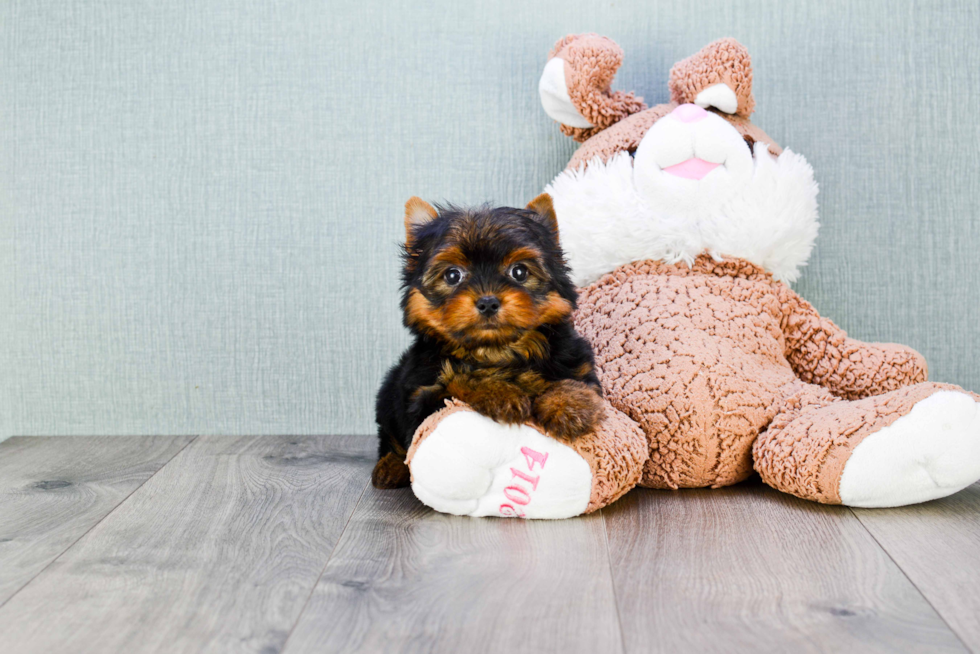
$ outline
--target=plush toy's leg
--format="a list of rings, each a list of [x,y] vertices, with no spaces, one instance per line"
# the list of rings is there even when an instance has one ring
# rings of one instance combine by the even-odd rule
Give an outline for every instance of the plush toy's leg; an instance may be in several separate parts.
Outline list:
[[[855,401],[841,401],[822,388],[800,383],[790,386],[781,412],[754,445],[755,468],[767,484],[786,492],[819,502],[860,507],[883,507],[913,504],[953,494],[980,479],[980,397],[951,385],[926,382]]]
[[[429,417],[417,431],[407,459],[411,471],[413,491],[422,502],[438,511],[460,515],[538,518],[567,518],[596,510],[616,499],[635,485],[641,474],[648,450],[647,441],[636,424],[610,406],[606,406],[606,417],[598,430],[571,443],[561,442],[546,435],[532,425],[510,426],[499,424],[458,402],[450,402],[445,408]]]

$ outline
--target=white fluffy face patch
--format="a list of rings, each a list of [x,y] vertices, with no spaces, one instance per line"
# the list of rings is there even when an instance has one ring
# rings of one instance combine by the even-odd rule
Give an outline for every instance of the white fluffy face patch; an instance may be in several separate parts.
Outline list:
[[[626,263],[647,259],[691,264],[700,253],[743,258],[770,271],[779,280],[794,282],[809,256],[818,231],[817,188],[812,169],[802,156],[787,149],[777,158],[770,154],[765,143],[757,142],[751,152],[737,131],[725,120],[706,111],[703,117],[691,109],[663,117],[646,133],[633,158],[623,151],[604,163],[596,159],[581,169],[561,172],[545,190],[552,196],[558,219],[561,242],[577,285],[584,286]]]
[[[654,124],[644,136],[635,153],[634,162],[634,184],[641,195],[648,198],[655,198],[661,211],[674,214],[709,210],[736,194],[751,178],[753,167],[753,156],[742,137],[726,120],[695,105],[690,104],[681,106]]]

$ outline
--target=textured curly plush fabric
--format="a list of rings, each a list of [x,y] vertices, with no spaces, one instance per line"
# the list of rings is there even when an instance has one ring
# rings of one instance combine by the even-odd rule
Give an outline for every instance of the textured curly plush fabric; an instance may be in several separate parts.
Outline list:
[[[648,454],[649,448],[646,436],[635,422],[611,406],[607,405],[605,419],[593,435],[582,438],[567,444],[587,461],[593,474],[592,492],[586,513],[590,513],[616,500],[639,483]]]
[[[577,128],[561,124],[561,131],[577,141],[582,142],[629,115],[646,109],[645,103],[632,92],[610,91],[610,85],[623,59],[623,50],[610,39],[593,34],[584,34],[565,37],[559,40],[552,49],[548,59],[558,57],[565,61],[565,77],[568,94],[579,113],[592,124],[593,128]]]
[[[659,105],[632,115],[591,137],[576,150],[565,170],[586,167],[595,157],[604,163],[617,153],[625,151],[635,151],[642,138],[653,124],[677,107],[673,104]]]
[[[571,442],[561,441],[586,461],[592,474],[592,487],[588,505],[584,513],[590,513],[609,504],[636,486],[641,477],[649,449],[646,437],[634,421],[607,404],[606,417],[599,428],[594,433]],[[446,407],[428,417],[418,429],[407,454],[406,461],[410,468],[413,459],[420,446],[446,417],[460,411],[473,411],[467,404],[454,399],[446,401]],[[540,431],[544,430],[532,423],[527,423]]]
[[[646,109],[632,96],[607,92],[624,54],[612,41],[590,34],[563,38],[551,53],[565,62],[542,75],[542,101],[546,111],[557,96],[559,118],[574,108],[595,128],[562,130],[583,143],[547,191],[553,198],[566,255],[580,293],[575,326],[593,345],[597,370],[608,404],[605,425],[573,445],[592,473],[588,512],[618,498],[634,483],[661,489],[720,487],[741,481],[756,471],[771,487],[813,501],[869,507],[898,506],[947,496],[980,479],[980,397],[953,385],[929,383],[923,356],[903,345],[864,343],[851,338],[778,279],[792,281],[807,258],[816,232],[816,188],[810,167],[798,153],[785,151],[748,119],[754,108],[751,61],[745,48],[732,39],[719,39],[673,67],[669,82],[672,102]],[[562,465],[581,471],[573,510],[586,506],[587,475],[580,459],[570,455]],[[413,448],[443,417],[441,411],[424,424]],[[564,81],[569,97],[548,87]],[[446,435],[477,433],[471,428]],[[463,410],[456,403],[444,412]]]
[[[622,48],[607,38],[592,34],[566,36],[557,42],[549,55],[549,59],[557,56],[565,60],[565,74],[568,93],[579,113],[595,126],[591,128],[576,128],[561,124],[561,132],[584,144],[574,154],[565,170],[584,167],[597,156],[603,163],[618,152],[635,150],[643,137],[653,124],[683,103],[693,103],[701,91],[714,84],[725,83],[733,90],[738,101],[736,114],[719,113],[744,137],[754,142],[765,142],[774,156],[779,156],[783,149],[761,129],[747,119],[754,110],[751,60],[746,49],[734,39],[721,39],[710,44],[694,55],[676,64],[671,70],[669,85],[672,102],[649,108],[634,93],[609,92],[610,84],[623,59]]]
[[[627,117],[614,125],[591,137],[577,149],[565,170],[576,170],[587,167],[594,159],[604,163],[622,151],[634,152],[642,139],[653,124],[671,112],[677,107],[676,103],[658,105]],[[778,157],[784,150],[760,128],[749,121],[738,116],[720,113],[740,134],[754,142],[767,143],[769,152]],[[561,126],[564,132],[567,126]]]
[[[638,423],[648,436],[651,448],[641,485],[657,488],[725,486],[745,479],[753,470],[753,444],[772,423],[776,429],[756,448],[759,471],[775,488],[824,502],[839,501],[836,487],[843,464],[860,438],[844,438],[830,426],[822,432],[809,432],[805,456],[797,455],[794,443],[800,432],[793,422],[804,408],[808,411],[838,403],[854,407],[866,426],[860,433],[868,434],[903,414],[900,409],[940,388],[936,385],[913,386],[864,404],[843,401],[925,380],[924,360],[914,350],[898,345],[865,344],[852,339],[765,270],[737,258],[720,261],[701,255],[692,267],[643,260],[621,267],[581,291],[576,326],[594,345],[600,379],[610,403]],[[819,379],[826,387],[808,384],[799,378]],[[832,411],[820,420],[831,420]],[[822,456],[809,456],[818,449]]]
[[[829,319],[821,317],[811,305],[782,284],[777,292],[787,314],[784,330],[787,345],[787,358],[798,377],[804,382],[818,385],[845,399],[858,399],[891,391],[927,380],[928,367],[924,357],[916,351],[906,346],[887,343],[866,343],[851,339]]]
[[[942,390],[964,392],[958,386],[938,383],[920,383],[856,401],[847,401],[833,395],[826,389],[800,381],[783,387],[779,412],[755,443],[753,450],[754,466],[766,483],[778,489],[803,498],[830,504],[840,504],[839,486],[842,472],[855,447],[867,437],[909,414],[915,404]],[[970,394],[975,400],[980,397]]]
[[[713,85],[723,83],[733,90],[738,101],[735,114],[747,119],[754,110],[755,103],[752,91],[752,71],[751,60],[746,48],[733,38],[724,38],[711,43],[696,54],[675,64],[670,71],[669,86],[672,101],[678,104],[693,103],[700,92]]]

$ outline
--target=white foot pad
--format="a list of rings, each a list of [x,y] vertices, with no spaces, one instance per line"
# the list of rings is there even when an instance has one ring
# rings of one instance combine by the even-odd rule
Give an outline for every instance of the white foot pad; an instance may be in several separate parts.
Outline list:
[[[419,446],[411,462],[413,491],[420,501],[438,511],[457,515],[515,517],[546,519],[567,518],[583,514],[591,496],[592,476],[588,463],[572,449],[531,427],[503,425],[472,411],[458,411],[447,416]]]
[[[980,405],[966,394],[954,391],[940,391],[918,402],[909,413],[888,426],[870,435],[857,445],[844,467],[840,482],[840,496],[843,504],[856,507],[891,507],[918,503],[951,495],[980,479]]]

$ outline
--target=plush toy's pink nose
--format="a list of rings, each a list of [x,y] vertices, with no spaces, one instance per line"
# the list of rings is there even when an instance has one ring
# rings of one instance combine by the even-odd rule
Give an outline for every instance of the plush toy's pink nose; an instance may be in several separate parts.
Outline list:
[[[682,104],[673,110],[672,115],[682,122],[689,123],[696,122],[706,117],[708,113],[706,110],[694,104]]]

